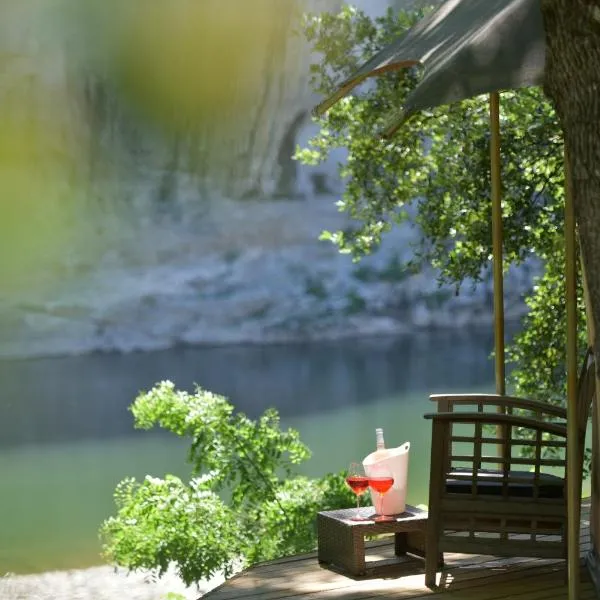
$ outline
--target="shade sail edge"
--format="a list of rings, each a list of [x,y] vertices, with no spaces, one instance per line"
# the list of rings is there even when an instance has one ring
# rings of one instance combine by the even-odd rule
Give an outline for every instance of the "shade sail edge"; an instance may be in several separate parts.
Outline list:
[[[436,11],[415,25],[398,40],[382,49],[356,72],[342,83],[336,91],[313,109],[313,116],[320,116],[366,79],[383,73],[417,65],[423,68],[420,80],[416,87],[390,117],[389,122],[394,130],[411,115],[421,110],[451,103],[481,94],[539,85],[542,81],[545,64],[545,41],[539,0],[447,0]]]
[[[345,81],[335,92],[313,108],[312,115],[316,117],[320,117],[330,108],[343,98],[350,94],[350,92],[367,79],[389,72],[397,71],[414,66],[422,64],[419,60],[412,59],[396,62],[379,67],[373,69],[367,73],[362,73]]]

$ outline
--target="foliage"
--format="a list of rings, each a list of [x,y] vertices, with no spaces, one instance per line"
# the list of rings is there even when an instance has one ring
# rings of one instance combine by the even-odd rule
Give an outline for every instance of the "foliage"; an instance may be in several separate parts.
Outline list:
[[[177,390],[172,382],[162,382],[149,391],[138,396],[131,408],[138,428],[149,429],[157,425],[191,441],[189,456],[193,477],[188,484],[169,474],[164,480],[148,476],[141,483],[129,478],[119,484],[114,495],[118,513],[104,522],[101,530],[105,555],[113,562],[131,569],[151,569],[161,576],[171,564],[176,565],[180,577],[189,584],[222,571],[228,576],[236,567],[289,554],[313,550],[316,546],[315,511],[352,505],[352,495],[345,485],[343,475],[330,475],[314,480],[294,474],[295,467],[311,455],[295,430],[281,431],[278,412],[268,409],[257,421],[235,412],[233,406],[223,397],[198,388],[193,394]]]
[[[566,310],[564,288],[564,265],[559,261],[546,261],[544,274],[535,279],[533,292],[526,300],[529,309],[523,323],[523,330],[516,343],[508,348],[508,358],[517,365],[512,374],[513,378],[518,384],[519,393],[527,397],[536,397],[553,404],[562,405],[566,396],[566,381],[564,365],[566,361]],[[578,293],[578,326],[580,357],[582,363],[587,345],[587,337],[583,291],[580,286]],[[557,254],[564,259],[562,249],[557,249]]]
[[[375,133],[396,106],[402,103],[414,85],[416,77],[392,73],[374,79],[360,96],[349,97],[335,105],[321,122],[321,130],[306,149],[297,151],[297,157],[304,162],[313,163],[324,159],[334,147],[348,148],[348,159],[341,172],[349,182],[338,207],[355,219],[352,228],[327,234],[341,249],[358,257],[371,251],[391,224],[408,218],[410,205],[415,207],[414,218],[424,234],[417,252],[420,263],[431,263],[440,270],[441,281],[459,284],[466,279],[481,281],[491,253],[489,146],[489,120],[486,98],[478,98],[416,115],[403,126],[391,142],[380,138]],[[555,114],[539,89],[530,89],[519,92],[503,94],[501,119],[503,123],[502,156],[506,264],[518,263],[533,255],[546,258],[555,252],[555,237],[561,233],[563,205],[562,141]],[[346,7],[339,15],[324,14],[307,18],[306,31],[316,50],[323,52],[323,64],[313,66],[313,84],[318,92],[328,94],[337,87],[329,71],[335,72],[339,81],[389,41],[400,35],[421,17],[421,13],[395,15],[391,12],[373,22],[362,13]],[[341,37],[345,44],[339,55],[328,50],[330,44],[337,48]],[[348,56],[357,56],[350,69]]]
[[[316,521],[315,516],[318,511],[352,506],[355,499],[345,484],[343,474],[330,474],[317,480],[304,477],[294,477],[283,482],[278,487],[275,495],[262,503],[256,510],[252,521],[249,525],[255,540],[255,545],[248,554],[248,558],[252,562],[312,551],[316,548]]]
[[[207,577],[224,569],[230,571],[235,561],[238,536],[237,523],[230,508],[213,492],[204,488],[204,482],[200,479],[194,479],[188,484],[169,474],[164,480],[147,476],[143,482],[139,483],[130,478],[121,482],[116,489],[115,496],[119,516],[110,518],[103,524],[103,535],[109,539],[111,556],[121,564],[131,569],[157,569],[160,576],[164,574],[172,562],[177,562],[181,578],[188,583],[195,581],[199,564]]]
[[[375,250],[383,234],[395,224],[408,220],[419,226],[422,236],[406,269],[418,269],[428,264],[437,269],[440,284],[452,284],[458,293],[462,285],[474,285],[489,278],[492,254],[489,110],[486,97],[477,97],[460,103],[418,113],[402,125],[391,141],[377,135],[414,87],[419,73],[413,70],[383,74],[360,86],[357,92],[334,105],[319,122],[320,130],[305,149],[298,149],[295,157],[306,164],[318,164],[335,148],[347,147],[347,160],[340,168],[347,185],[338,207],[351,217],[351,225],[344,230],[322,234],[356,259]],[[507,358],[514,365],[510,379],[516,394],[560,404],[564,403],[566,384],[565,370],[564,243],[563,235],[564,205],[563,139],[555,112],[539,88],[502,93],[501,110],[501,155],[504,237],[504,266],[538,263],[541,272],[527,300],[529,310],[522,331],[508,348]],[[392,12],[373,20],[360,11],[346,6],[337,14],[306,15],[304,29],[306,37],[321,57],[320,63],[312,66],[312,85],[317,93],[327,96],[358,67],[423,16],[423,11]],[[581,358],[587,345],[583,302],[579,310]]]

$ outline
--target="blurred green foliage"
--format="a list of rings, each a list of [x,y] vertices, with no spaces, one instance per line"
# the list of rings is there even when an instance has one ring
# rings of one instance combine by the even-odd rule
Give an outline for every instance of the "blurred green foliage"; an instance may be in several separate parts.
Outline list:
[[[352,218],[351,227],[322,234],[345,252],[357,259],[375,250],[383,235],[394,225],[409,220],[418,224],[422,235],[406,270],[432,265],[439,271],[439,282],[454,285],[457,292],[465,285],[476,285],[488,278],[492,255],[489,109],[486,96],[416,114],[401,127],[391,141],[377,135],[417,82],[418,69],[380,75],[332,107],[319,122],[320,130],[306,148],[296,150],[298,160],[313,165],[325,159],[333,148],[347,147],[349,156],[340,171],[348,183],[338,208]],[[556,114],[540,89],[532,88],[501,94],[501,155],[504,237],[504,269],[531,259],[541,262],[541,273],[526,301],[529,309],[521,331],[507,350],[507,358],[513,365],[510,381],[516,394],[562,405],[566,396],[566,320],[564,300],[564,196],[563,141]],[[307,14],[304,24],[305,35],[321,58],[312,68],[312,85],[319,94],[327,96],[358,67],[420,19],[427,10],[390,12],[376,20],[347,5],[337,14]],[[587,343],[584,309],[580,284],[579,327],[579,348],[582,359]]]
[[[239,110],[259,102],[264,88],[264,77],[273,76],[284,57],[278,43],[284,40],[291,18],[298,13],[297,0],[257,0],[233,0],[224,3],[220,0],[175,0],[147,3],[141,11],[138,5],[117,0],[90,1],[83,6],[70,5],[68,11],[72,27],[81,27],[88,33],[86,53],[89,64],[101,67],[113,90],[157,127],[186,134],[219,124],[223,129],[236,124],[241,115]],[[273,73],[264,73],[264,64],[269,64]]]
[[[131,195],[127,188],[142,157],[144,169],[188,171],[199,177],[211,177],[211,186],[216,189],[219,177],[248,173],[236,163],[251,163],[252,144],[239,135],[255,127],[252,111],[264,101],[265,87],[281,74],[288,34],[299,15],[297,0],[231,0],[173,0],[140,4],[115,0],[60,0],[51,3],[44,0],[1,0],[0,7],[0,271],[4,290],[21,292],[62,283],[61,276],[84,253],[86,265],[94,265],[102,251],[112,247],[110,240],[121,214],[111,221],[108,208],[118,207],[115,196],[124,200]],[[168,177],[163,180],[166,191],[161,198],[169,196]],[[250,151],[239,148],[248,143]]]
[[[63,138],[53,136],[56,132],[52,125],[33,120],[12,119],[10,109],[0,101],[0,278],[3,282],[3,291],[37,288],[46,284],[60,257],[69,256],[72,231],[84,203],[85,187],[75,160],[70,158],[68,145]],[[32,272],[37,274],[35,278],[31,277]]]
[[[141,483],[129,478],[120,483],[115,492],[117,515],[106,520],[101,529],[105,554],[110,561],[130,569],[149,568],[161,576],[172,564],[187,584],[224,572],[227,577],[236,569],[256,562],[313,550],[316,546],[316,511],[352,506],[354,497],[344,482],[343,473],[312,479],[297,475],[294,468],[311,455],[295,430],[281,430],[277,411],[270,409],[255,421],[235,411],[226,398],[198,388],[194,394],[177,390],[171,382],[162,382],[146,393],[140,394],[131,407],[136,427],[146,429],[158,426],[190,441],[189,459],[194,476],[188,484],[168,474],[163,480],[148,476]]]

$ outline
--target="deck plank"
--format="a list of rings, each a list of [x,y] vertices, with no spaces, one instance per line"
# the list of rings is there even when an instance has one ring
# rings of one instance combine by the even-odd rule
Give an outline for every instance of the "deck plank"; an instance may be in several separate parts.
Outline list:
[[[438,589],[433,591],[425,587],[423,564],[419,561],[380,569],[374,577],[350,577],[319,565],[316,553],[309,553],[259,564],[237,575],[203,597],[206,600],[335,600],[339,598],[350,600],[376,600],[380,598],[403,600],[531,600],[568,600],[564,561],[553,559],[516,558],[496,558],[488,556],[459,554],[445,554],[446,566],[438,576]],[[583,556],[590,546],[589,527],[589,502],[584,502],[582,508],[582,524],[581,551]],[[581,600],[598,600],[598,595],[582,562]],[[393,543],[378,542],[369,546],[381,558],[393,554]]]

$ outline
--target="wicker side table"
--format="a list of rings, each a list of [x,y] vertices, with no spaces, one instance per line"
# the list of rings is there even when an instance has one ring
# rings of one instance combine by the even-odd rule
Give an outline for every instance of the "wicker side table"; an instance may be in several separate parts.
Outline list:
[[[377,523],[373,521],[352,521],[348,519],[356,514],[356,508],[319,512],[317,516],[318,550],[318,558],[319,562],[340,568],[352,575],[363,575],[377,567],[377,562],[367,564],[365,560],[365,536],[389,533],[395,533],[395,555],[400,557],[408,554],[424,559],[425,555],[425,534],[427,519],[427,512],[407,505],[404,513],[397,515],[394,521]],[[368,518],[374,512],[372,507],[362,507],[361,514]]]

